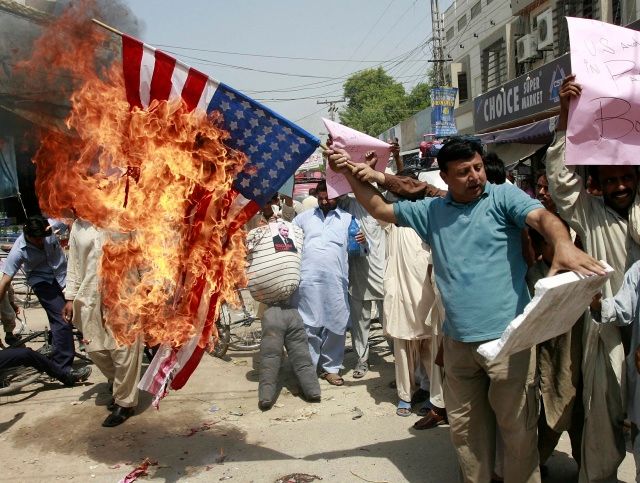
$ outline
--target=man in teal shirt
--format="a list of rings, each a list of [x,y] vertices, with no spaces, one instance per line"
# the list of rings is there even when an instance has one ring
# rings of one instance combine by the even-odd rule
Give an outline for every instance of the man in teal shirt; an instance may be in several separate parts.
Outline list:
[[[538,414],[535,380],[535,351],[527,350],[497,361],[486,360],[477,353],[477,347],[482,342],[500,337],[510,321],[520,313],[529,300],[525,279],[526,265],[522,255],[520,233],[525,223],[543,234],[556,251],[550,275],[562,269],[578,271],[585,274],[603,273],[603,268],[596,260],[574,247],[562,222],[515,186],[487,184],[482,157],[482,146],[473,140],[454,138],[444,144],[437,157],[441,176],[450,188],[446,197],[389,204],[369,183],[361,181],[367,168],[360,165],[353,165],[345,151],[327,150],[332,167],[345,174],[358,201],[377,219],[413,228],[432,248],[436,280],[446,311],[444,330],[445,398],[453,441],[465,482],[490,481],[495,461],[496,426],[505,442],[503,467],[505,481],[539,482],[536,423]]]

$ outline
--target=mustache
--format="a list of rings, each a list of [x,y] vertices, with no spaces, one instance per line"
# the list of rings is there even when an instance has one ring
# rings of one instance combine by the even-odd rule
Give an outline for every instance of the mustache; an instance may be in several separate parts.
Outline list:
[[[633,194],[633,190],[629,189],[623,189],[625,190],[620,190],[613,193],[610,195],[613,197],[620,195],[631,195]]]

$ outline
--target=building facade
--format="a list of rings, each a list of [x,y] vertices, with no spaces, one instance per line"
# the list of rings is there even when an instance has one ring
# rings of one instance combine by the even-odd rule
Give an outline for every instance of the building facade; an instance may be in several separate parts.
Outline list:
[[[524,125],[557,115],[559,99],[557,91],[563,77],[570,73],[568,29],[565,16],[590,18],[620,25],[628,25],[637,20],[640,9],[640,0],[456,0],[443,14],[445,57],[452,58],[446,70],[450,85],[460,88],[455,120],[461,133],[486,133]]]

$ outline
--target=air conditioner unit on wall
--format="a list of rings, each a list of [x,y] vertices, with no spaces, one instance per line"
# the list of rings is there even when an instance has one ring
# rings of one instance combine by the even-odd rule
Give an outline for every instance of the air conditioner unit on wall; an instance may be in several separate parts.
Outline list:
[[[553,46],[553,13],[551,9],[548,9],[537,16],[537,47],[540,51]]]
[[[528,61],[537,57],[538,55],[536,38],[531,34],[527,34],[517,40],[516,47],[516,57],[518,62],[520,63]]]

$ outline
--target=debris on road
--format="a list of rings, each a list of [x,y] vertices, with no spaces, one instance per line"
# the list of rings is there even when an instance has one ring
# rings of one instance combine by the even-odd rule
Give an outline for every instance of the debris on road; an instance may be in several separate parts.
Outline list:
[[[318,410],[316,408],[306,407],[301,410],[297,416],[288,417],[284,418],[283,417],[279,417],[272,419],[272,421],[283,422],[293,422],[311,419],[310,418],[314,415],[318,414]]]
[[[140,465],[139,465],[132,471],[119,481],[119,483],[130,483],[134,481],[139,477],[148,475],[147,471],[149,466],[155,466],[159,463],[146,457]]]
[[[216,422],[214,421],[205,421],[199,426],[190,428],[189,433],[185,434],[184,437],[190,437],[199,432],[206,431],[212,428],[212,426],[216,424]]]
[[[351,474],[360,479],[366,482],[371,483],[391,483],[386,480],[371,480],[363,477],[357,474],[352,470],[350,470]]]
[[[312,475],[301,473],[295,473],[287,475],[278,478],[274,483],[308,483],[312,482],[316,480],[322,480],[322,478],[316,475]]]

